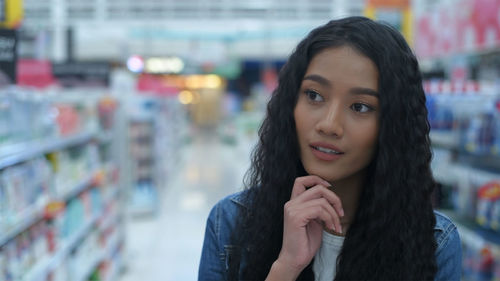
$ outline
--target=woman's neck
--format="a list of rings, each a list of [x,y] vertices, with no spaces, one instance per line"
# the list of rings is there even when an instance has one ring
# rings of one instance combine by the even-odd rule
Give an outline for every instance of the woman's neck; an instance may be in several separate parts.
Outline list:
[[[361,192],[365,182],[366,173],[367,172],[363,171],[344,179],[330,183],[333,185],[330,188],[341,200],[345,215],[341,218],[342,234],[324,229],[329,232],[336,235],[340,235],[344,236],[348,229],[354,219],[358,205]]]

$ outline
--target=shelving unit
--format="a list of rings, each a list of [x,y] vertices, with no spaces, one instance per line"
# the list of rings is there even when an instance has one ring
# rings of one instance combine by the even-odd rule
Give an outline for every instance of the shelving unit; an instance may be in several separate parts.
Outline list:
[[[480,191],[500,181],[500,156],[497,150],[500,136],[498,118],[500,109],[497,104],[500,99],[500,92],[488,88],[490,92],[484,93],[480,91],[469,93],[452,94],[445,92],[432,93],[430,110],[435,110],[429,115],[435,118],[431,123],[442,127],[432,130],[430,136],[434,154],[432,166],[434,177],[439,184],[438,200],[439,210],[452,219],[456,225],[461,238],[463,251],[462,270],[462,280],[497,280],[500,276],[500,232],[494,229],[493,223],[498,220],[493,213],[497,199],[487,199],[480,196]]]
[[[14,281],[78,280],[85,281],[104,263],[111,263],[117,275],[121,270],[122,264],[112,261],[122,250],[125,239],[122,216],[122,188],[119,175],[121,168],[119,156],[121,145],[117,136],[118,128],[108,122],[103,128],[99,130],[97,110],[82,111],[80,121],[79,132],[61,134],[65,137],[50,137],[14,144],[0,144],[0,203],[11,202],[10,207],[0,206],[0,215],[5,214],[9,220],[0,221],[0,280],[4,279],[4,273],[10,274],[7,278]],[[21,179],[23,196],[29,196],[22,205],[17,205],[14,197],[1,191],[16,190],[13,179]],[[37,167],[38,162],[51,171],[43,175],[43,183],[39,182],[40,176],[31,176],[25,184],[22,176]],[[97,106],[98,98],[75,97],[70,106],[84,103],[83,107],[93,104]],[[52,214],[51,208],[61,208]],[[98,251],[87,251],[96,247]],[[108,281],[116,280],[116,276]],[[6,179],[10,180],[7,187]],[[63,126],[67,124],[57,124]]]
[[[32,272],[28,273],[26,278],[23,278],[27,281],[44,281],[50,273],[62,263],[62,262],[69,254],[79,244],[95,225],[100,216],[101,215],[95,215],[90,221],[86,222],[83,227],[72,236],[68,240],[57,252],[40,263],[32,269]]]
[[[155,137],[155,120],[150,116],[135,116],[129,120],[130,152],[134,174],[132,199],[131,214],[136,216],[149,215],[154,214],[158,207],[158,196],[156,196],[158,189],[157,179],[154,172],[157,164],[157,158],[154,153]]]
[[[0,234],[0,246],[4,245],[9,240],[18,235],[36,222],[40,220],[44,217],[44,212],[47,204],[53,201],[58,201],[65,202],[74,197],[89,187],[99,171],[90,172],[90,175],[77,185],[64,194],[50,200],[47,198],[35,206],[33,206],[25,211],[20,220],[13,223],[12,228],[5,233]],[[52,146],[48,149],[43,150],[41,149],[37,149],[42,155],[49,152],[59,149],[63,149],[79,142],[65,141],[66,145],[60,145],[55,148]],[[32,157],[40,156],[38,154],[34,154],[31,152],[22,152],[21,155],[12,155],[11,157],[22,160],[15,162],[18,163],[29,159],[28,154]]]

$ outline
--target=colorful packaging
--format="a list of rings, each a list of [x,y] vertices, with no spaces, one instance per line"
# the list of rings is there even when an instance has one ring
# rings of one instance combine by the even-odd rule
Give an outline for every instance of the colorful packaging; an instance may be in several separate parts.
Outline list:
[[[493,181],[485,184],[478,189],[477,194],[478,202],[477,208],[476,221],[481,225],[485,227],[493,229],[499,231],[500,229],[500,181]]]

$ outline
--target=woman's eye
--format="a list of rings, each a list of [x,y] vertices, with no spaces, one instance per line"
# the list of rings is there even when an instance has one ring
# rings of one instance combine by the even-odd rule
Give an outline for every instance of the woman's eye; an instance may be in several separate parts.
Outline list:
[[[374,109],[369,106],[361,103],[356,103],[351,106],[351,108],[355,111],[361,113],[365,113],[373,110]]]
[[[316,102],[319,102],[323,101],[323,97],[320,94],[313,90],[306,90],[305,93],[309,100]]]

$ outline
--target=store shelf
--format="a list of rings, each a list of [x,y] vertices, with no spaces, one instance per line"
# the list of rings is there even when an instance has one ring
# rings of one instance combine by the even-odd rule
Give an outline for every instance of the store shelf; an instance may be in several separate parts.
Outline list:
[[[111,214],[113,215],[108,215],[100,224],[99,229],[101,230],[105,230],[109,228],[112,225],[116,224],[119,220],[120,215],[118,214]]]
[[[486,182],[495,180],[500,178],[500,173],[498,170],[484,169],[476,165],[466,164],[461,164],[450,163],[447,165],[442,164],[439,166],[433,167],[433,170],[432,170],[434,178],[440,183],[452,186],[460,184],[459,182],[473,178],[477,179],[480,178],[482,182]]]
[[[114,238],[109,244],[106,249],[104,258],[106,259],[110,259],[111,258],[113,253],[118,246],[124,241],[124,235],[122,234],[115,234]]]
[[[46,205],[50,200],[46,199],[41,201],[38,205],[28,209],[20,216],[21,218],[18,222],[14,223],[14,227],[4,233],[0,233],[0,246],[4,244],[21,233],[27,229],[32,225],[43,218]],[[95,173],[94,173],[80,183],[74,188],[61,196],[56,200],[62,201],[66,201],[74,197],[90,186],[94,177]]]
[[[50,273],[59,266],[62,262],[71,252],[75,247],[79,245],[86,235],[92,230],[94,225],[97,221],[100,215],[97,215],[84,224],[84,226],[73,235],[57,250],[55,254],[48,258],[47,258],[34,267],[26,276],[23,280],[26,281],[45,281]]]
[[[11,239],[15,237],[35,223],[43,218],[44,210],[48,200],[47,198],[40,201],[40,203],[26,210],[20,215],[20,219],[14,223],[12,227],[0,233],[0,247],[6,243]]]
[[[129,116],[129,121],[138,123],[149,122],[154,122],[154,116],[152,115],[135,115],[133,116]]]
[[[118,277],[120,266],[121,268],[121,264],[120,264],[113,266],[113,267],[110,274],[109,273],[109,278],[105,279],[107,281],[116,281]]]
[[[460,162],[466,163],[471,166],[474,167],[484,170],[492,172],[496,172],[500,171],[500,155],[487,154],[479,155],[462,153],[458,158]]]
[[[457,131],[431,131],[430,133],[430,137],[432,145],[437,147],[449,149],[458,149],[459,147],[459,135]]]
[[[115,242],[110,244],[111,246],[108,252],[107,260],[111,260],[112,259],[115,252],[125,240],[125,236],[123,234],[119,235]],[[109,276],[106,280],[109,281],[113,281],[117,280],[119,272],[122,267],[121,258],[118,263],[114,265]]]
[[[109,143],[113,140],[113,136],[112,132],[108,131],[103,131],[98,134],[97,133],[96,139],[101,143]]]
[[[67,201],[72,198],[73,198],[91,186],[97,173],[98,172],[93,172],[88,177],[78,184],[72,189],[68,191],[56,199],[60,201]]]
[[[109,277],[104,280],[108,281],[115,281],[117,280],[123,265],[121,259],[115,264],[114,264],[108,276]],[[124,241],[124,237],[122,235],[118,240],[115,246],[113,247],[112,247],[110,252],[108,252],[109,254],[108,259],[112,259],[112,256],[114,252]]]
[[[5,168],[22,162],[47,153],[87,142],[93,138],[95,133],[86,132],[69,137],[60,139],[54,139],[34,141],[13,145],[2,146],[0,149],[0,170]]]
[[[88,278],[97,267],[105,258],[106,252],[102,250],[94,257],[94,259],[88,264],[81,267],[84,268],[81,272],[80,276],[75,278],[74,280],[79,281],[86,281],[89,279]]]
[[[92,273],[99,265],[99,264],[108,259],[110,259],[113,252],[120,244],[123,240],[123,235],[114,235],[113,240],[112,239],[106,248],[98,252],[92,260],[88,265],[82,266],[83,270],[79,277],[77,277],[73,280],[80,281],[84,281],[88,280],[88,278]]]

